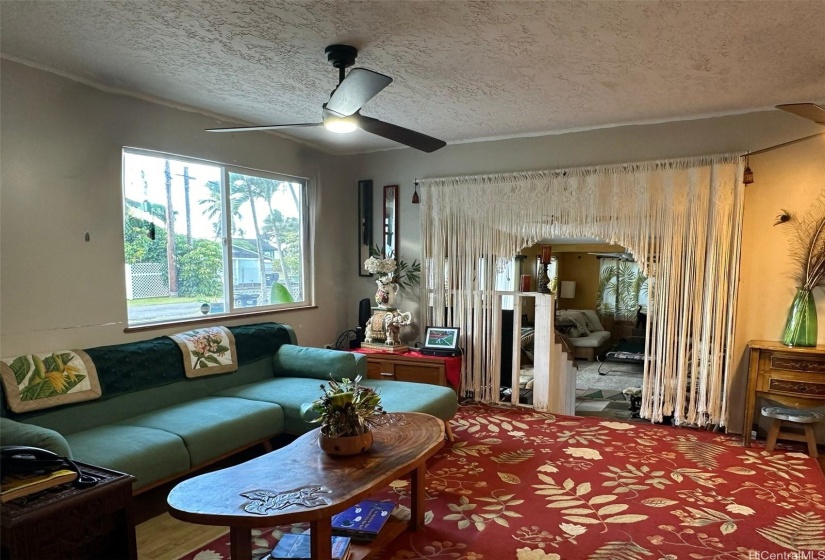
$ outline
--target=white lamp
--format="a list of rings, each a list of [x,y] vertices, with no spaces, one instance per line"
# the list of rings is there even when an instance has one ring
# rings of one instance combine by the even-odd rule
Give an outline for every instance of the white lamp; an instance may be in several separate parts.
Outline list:
[[[576,281],[560,281],[559,298],[571,299],[575,297]]]

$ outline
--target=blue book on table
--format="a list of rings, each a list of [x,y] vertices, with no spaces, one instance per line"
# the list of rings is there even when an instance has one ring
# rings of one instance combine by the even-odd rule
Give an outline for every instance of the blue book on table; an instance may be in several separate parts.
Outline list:
[[[305,533],[285,533],[278,542],[269,556],[273,559],[311,559],[311,545],[309,532]],[[333,536],[331,541],[332,553],[331,555],[333,560],[343,560],[348,552],[351,538],[339,536]]]
[[[371,540],[375,538],[390,516],[395,507],[394,502],[388,502],[365,500],[332,517],[331,524],[333,534],[349,536],[357,540]]]

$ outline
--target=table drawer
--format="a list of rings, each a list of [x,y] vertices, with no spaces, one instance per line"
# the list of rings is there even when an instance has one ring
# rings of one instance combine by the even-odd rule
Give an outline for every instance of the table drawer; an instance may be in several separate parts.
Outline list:
[[[775,378],[771,378],[769,384],[769,391],[779,393],[789,394],[797,396],[806,396],[812,398],[820,398],[825,399],[825,383],[819,383],[789,379]]]
[[[765,371],[783,371],[808,374],[821,374],[825,375],[825,358],[817,356],[807,356],[793,355],[779,352],[777,353],[770,353],[765,355]]]
[[[440,385],[446,385],[445,375],[442,367],[438,364],[423,366],[399,364],[395,368],[395,379],[401,381],[425,383]]]
[[[391,373],[393,372],[393,368],[392,364],[385,364],[384,362],[380,362],[368,361],[367,366],[367,379],[381,379],[382,370]]]

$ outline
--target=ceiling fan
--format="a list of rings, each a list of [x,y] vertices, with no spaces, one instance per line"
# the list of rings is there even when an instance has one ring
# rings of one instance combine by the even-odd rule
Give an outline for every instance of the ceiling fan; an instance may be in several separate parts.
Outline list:
[[[355,68],[345,75],[345,69],[353,65],[358,52],[352,45],[329,45],[325,50],[328,59],[339,72],[339,84],[322,107],[322,122],[221,128],[206,129],[210,132],[237,132],[256,131],[302,127],[312,127],[323,126],[331,131],[341,133],[351,132],[358,128],[379,136],[425,152],[433,152],[445,146],[447,142],[411,130],[360,114],[361,107],[392,82],[392,78],[376,72],[362,68]]]
[[[787,104],[777,105],[776,108],[789,112],[808,119],[825,126],[825,109],[814,103],[798,103],[796,104]]]

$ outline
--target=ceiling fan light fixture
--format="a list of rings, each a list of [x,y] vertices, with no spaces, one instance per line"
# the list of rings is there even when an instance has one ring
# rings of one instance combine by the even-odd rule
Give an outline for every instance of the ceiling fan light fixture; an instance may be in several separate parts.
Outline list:
[[[331,132],[343,134],[346,133],[350,133],[354,131],[358,128],[356,119],[352,117],[328,117],[324,119],[324,127]]]

